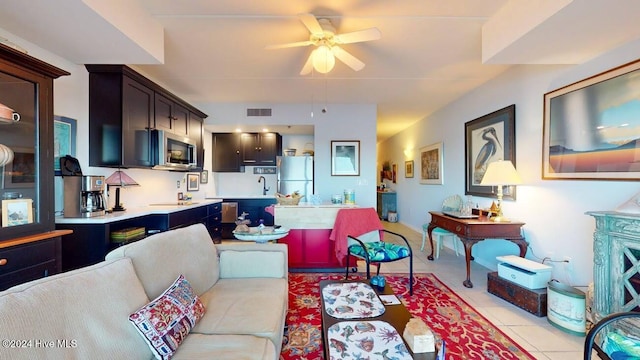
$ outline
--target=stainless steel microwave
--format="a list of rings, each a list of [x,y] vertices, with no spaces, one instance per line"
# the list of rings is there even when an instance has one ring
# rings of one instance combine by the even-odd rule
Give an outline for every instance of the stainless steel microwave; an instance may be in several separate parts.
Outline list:
[[[154,169],[182,171],[188,171],[197,168],[197,151],[195,142],[186,137],[177,135],[161,130],[151,130],[151,140],[154,165]]]

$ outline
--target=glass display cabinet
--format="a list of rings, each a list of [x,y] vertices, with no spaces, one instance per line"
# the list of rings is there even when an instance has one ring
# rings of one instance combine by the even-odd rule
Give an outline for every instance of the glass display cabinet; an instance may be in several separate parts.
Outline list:
[[[1,214],[0,241],[26,235],[54,230],[53,197],[53,79],[70,73],[52,66],[8,46],[0,45],[0,186]]]
[[[53,79],[70,73],[45,63],[13,48],[0,44],[0,249],[0,291],[18,284],[55,274],[61,271],[61,237],[72,232],[67,230],[55,230],[54,212],[53,115]]]

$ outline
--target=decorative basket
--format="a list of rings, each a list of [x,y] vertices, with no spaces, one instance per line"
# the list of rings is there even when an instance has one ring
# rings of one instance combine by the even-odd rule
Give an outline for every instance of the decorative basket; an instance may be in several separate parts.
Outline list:
[[[314,147],[313,143],[309,142],[305,144],[303,151],[303,155],[313,156],[314,154]]]
[[[293,194],[289,197],[286,197],[286,195],[280,194],[276,194],[276,199],[278,204],[283,205],[298,205],[302,197],[301,195],[297,194]]]

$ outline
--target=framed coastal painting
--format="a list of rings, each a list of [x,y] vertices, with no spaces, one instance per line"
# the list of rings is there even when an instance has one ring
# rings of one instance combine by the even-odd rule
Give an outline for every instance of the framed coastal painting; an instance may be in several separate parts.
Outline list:
[[[200,173],[187,173],[187,191],[198,191],[199,189],[200,177]]]
[[[640,60],[610,70],[550,92],[544,95],[543,158],[542,179],[640,180],[640,111]]]
[[[360,162],[360,140],[351,140],[347,141],[331,141],[331,176],[359,176],[360,172],[359,168]]]
[[[465,195],[497,198],[495,187],[480,185],[489,163],[499,160],[509,160],[516,166],[515,137],[515,104],[513,104],[465,123]],[[505,187],[503,199],[515,200],[515,187]]]
[[[2,227],[8,227],[33,223],[33,199],[12,199],[10,200],[2,200]]]
[[[413,178],[414,176],[414,161],[412,160],[408,160],[410,161],[405,161],[405,177],[408,178]]]
[[[421,166],[420,171],[420,184],[430,184],[434,185],[443,184],[443,142],[437,143],[420,148],[420,162]]]
[[[54,148],[53,152],[54,158],[54,169],[55,175],[61,175],[60,162],[60,158],[68,155],[76,157],[76,143],[77,121],[71,118],[54,115]]]

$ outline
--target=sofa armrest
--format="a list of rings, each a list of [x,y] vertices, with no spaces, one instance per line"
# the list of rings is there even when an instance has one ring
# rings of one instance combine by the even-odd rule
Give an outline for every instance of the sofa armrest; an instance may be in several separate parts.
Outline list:
[[[288,249],[286,244],[225,244],[223,245],[216,245],[220,259],[220,278],[258,278],[262,277],[277,278],[288,278]]]

